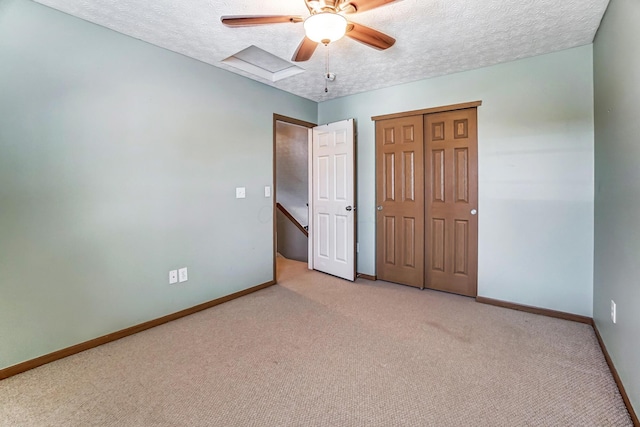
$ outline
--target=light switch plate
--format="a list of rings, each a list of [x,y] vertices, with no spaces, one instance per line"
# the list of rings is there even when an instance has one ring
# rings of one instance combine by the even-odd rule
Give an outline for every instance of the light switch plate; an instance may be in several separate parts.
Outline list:
[[[169,284],[174,284],[178,282],[178,271],[176,270],[171,270],[169,273]]]
[[[236,190],[236,198],[245,198],[246,196],[246,188],[244,187],[237,187]]]
[[[271,187],[269,186],[265,186],[264,189],[264,194],[265,198],[267,198],[271,197]]]
[[[186,267],[178,270],[179,283],[180,282],[184,282],[188,280],[188,272]]]

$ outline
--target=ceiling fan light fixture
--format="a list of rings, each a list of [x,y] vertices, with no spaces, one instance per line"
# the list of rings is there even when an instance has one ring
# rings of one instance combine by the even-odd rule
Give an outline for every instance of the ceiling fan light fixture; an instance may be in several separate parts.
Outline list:
[[[338,14],[330,12],[323,12],[314,14],[305,19],[304,26],[306,37],[316,42],[327,44],[338,40],[345,35],[347,27],[347,22],[346,18]]]

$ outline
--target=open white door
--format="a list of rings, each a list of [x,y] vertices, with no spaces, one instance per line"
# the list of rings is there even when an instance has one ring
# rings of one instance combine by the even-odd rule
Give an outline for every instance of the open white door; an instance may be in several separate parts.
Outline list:
[[[355,202],[355,161],[354,138],[354,119],[313,127],[310,161],[310,207],[309,240],[310,249],[309,264],[310,268],[353,281],[355,277],[355,225],[356,221]]]

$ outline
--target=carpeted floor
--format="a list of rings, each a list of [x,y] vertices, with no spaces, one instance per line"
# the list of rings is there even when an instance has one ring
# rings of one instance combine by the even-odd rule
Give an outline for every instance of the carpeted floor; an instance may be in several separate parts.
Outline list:
[[[305,264],[278,258],[279,285],[144,332],[50,364],[0,382],[0,426],[631,426],[631,421],[590,326],[476,303],[474,299],[380,282],[358,281],[352,283],[307,270]]]

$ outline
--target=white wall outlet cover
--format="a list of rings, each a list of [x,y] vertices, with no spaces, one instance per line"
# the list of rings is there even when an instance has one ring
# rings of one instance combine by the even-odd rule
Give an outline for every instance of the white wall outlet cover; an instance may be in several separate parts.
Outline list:
[[[169,273],[169,284],[174,284],[178,282],[178,270],[171,270]]]
[[[245,198],[246,196],[246,188],[244,187],[237,187],[236,190],[236,198]]]
[[[184,282],[188,280],[188,272],[186,267],[178,270],[179,283],[180,282]]]
[[[264,194],[265,198],[271,197],[271,187],[269,186],[265,186],[264,190]]]

